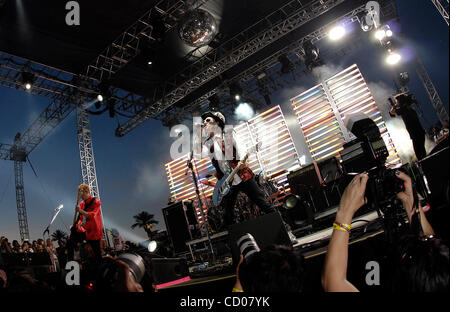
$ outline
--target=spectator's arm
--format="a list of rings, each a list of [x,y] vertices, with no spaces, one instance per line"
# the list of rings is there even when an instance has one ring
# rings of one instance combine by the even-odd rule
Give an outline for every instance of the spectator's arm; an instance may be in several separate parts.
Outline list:
[[[397,197],[400,199],[408,217],[410,224],[411,224],[413,214],[416,213],[416,209],[415,205],[414,196],[411,178],[403,172],[398,171],[396,176],[400,179],[404,181],[405,190],[397,194]],[[420,220],[424,235],[435,235],[434,231],[430,223],[429,223],[421,206],[420,203],[417,203],[418,207],[417,206],[420,216]]]
[[[240,258],[240,260],[237,266],[236,271],[236,280],[235,284],[233,288],[233,292],[243,292],[243,289],[241,283],[240,284],[239,271],[240,265],[242,264],[244,257],[243,259],[243,255],[241,255]]]
[[[359,291],[347,279],[348,248],[349,236],[348,232],[341,230],[333,230],[326,257],[325,264],[322,276],[322,285],[325,291],[330,292],[354,292]],[[336,217],[336,222],[350,225],[352,221],[354,214],[366,201],[364,196],[368,178],[368,174],[360,174],[355,177],[346,188],[342,197]]]

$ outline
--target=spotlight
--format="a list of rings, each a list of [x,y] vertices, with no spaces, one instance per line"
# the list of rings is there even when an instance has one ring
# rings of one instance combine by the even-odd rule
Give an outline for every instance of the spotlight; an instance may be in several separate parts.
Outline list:
[[[385,31],[382,29],[380,29],[376,31],[375,36],[378,40],[382,40],[386,35]]]
[[[230,88],[230,94],[231,98],[235,100],[236,101],[240,101],[243,93],[243,91],[239,84],[239,83],[234,82],[236,83],[232,83],[229,88]]]
[[[102,98],[104,97],[100,94],[97,95],[97,100],[100,102],[102,102],[104,98]]]
[[[287,211],[290,216],[290,218],[294,220],[296,225],[311,225],[314,220],[314,211],[312,206],[309,202],[298,195],[291,194],[286,197],[284,201],[283,208]]]
[[[154,65],[156,56],[156,50],[148,45],[149,44],[145,44],[142,49],[141,55],[142,55],[144,66],[151,67]]]
[[[375,31],[375,37],[379,40],[381,41],[382,40],[386,37],[392,37],[393,35],[393,33],[389,26],[390,25],[385,25]]]
[[[153,254],[154,250],[155,252],[158,246],[157,242],[153,240],[154,241],[150,241],[148,245],[148,250],[151,254],[152,252]]]
[[[330,40],[335,41],[336,41],[344,37],[346,33],[346,32],[345,28],[341,25],[337,25],[330,30],[328,35],[329,35]]]
[[[386,62],[390,65],[396,65],[401,59],[401,55],[395,52],[390,52],[387,57],[386,60]]]
[[[111,95],[109,84],[108,86],[107,83],[103,82],[101,82],[98,87],[99,91],[99,93],[97,96],[97,100],[100,102],[104,101],[104,100],[109,98]]]
[[[30,90],[32,89],[35,78],[34,74],[33,74],[29,72],[22,72],[22,83],[24,87],[26,90]]]

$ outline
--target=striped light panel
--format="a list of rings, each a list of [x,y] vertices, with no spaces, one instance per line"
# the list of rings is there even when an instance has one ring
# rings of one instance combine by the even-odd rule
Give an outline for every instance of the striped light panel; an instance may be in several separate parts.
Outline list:
[[[340,151],[342,151],[344,143],[351,141],[355,138],[352,133],[348,131],[344,125],[346,118],[351,115],[359,113],[363,113],[376,122],[388,149],[389,155],[387,162],[393,164],[401,162],[380,112],[372,95],[357,65],[355,64],[346,69],[320,84],[304,92],[290,101],[292,105],[301,127],[304,136],[309,148],[312,158],[317,161],[330,156],[339,156]]]
[[[165,166],[167,176],[171,195],[171,199],[175,201],[190,200],[194,200],[194,206],[196,209],[197,219],[199,224],[203,224],[203,218],[195,191],[195,187],[190,170],[188,170],[187,162],[189,154],[186,155],[177,159],[167,163]],[[210,160],[206,158],[199,160],[193,159],[193,167],[198,179],[197,185],[198,184],[200,195],[202,202],[205,215],[207,211],[207,207],[211,207],[212,203],[210,199],[214,189],[199,182],[202,180],[208,180],[215,183],[218,180],[213,176],[214,168]],[[207,175],[213,175],[209,178],[206,178]]]
[[[299,166],[299,158],[282,112],[280,106],[276,106],[256,116],[244,123],[234,127],[237,143],[242,147],[247,150],[261,141],[261,147],[258,153],[250,155],[249,160],[249,166],[256,174],[264,170],[269,178],[281,187],[285,187],[288,193],[289,187],[287,179],[288,170]]]

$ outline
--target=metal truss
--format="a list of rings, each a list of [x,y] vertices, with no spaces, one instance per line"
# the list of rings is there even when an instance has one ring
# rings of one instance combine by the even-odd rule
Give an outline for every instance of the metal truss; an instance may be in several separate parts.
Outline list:
[[[343,0],[322,0],[314,1],[305,6],[298,0],[293,0],[240,33],[217,48],[208,53],[203,57],[185,68],[154,90],[153,103],[116,130],[116,135],[123,136],[149,119],[156,116],[208,81],[222,73],[285,35],[333,8],[345,1]]]
[[[143,15],[125,31],[121,34],[98,56],[89,64],[82,74],[82,76],[99,81],[103,81],[109,79],[131,61],[135,57],[140,53],[141,47],[141,41],[148,42],[153,42],[157,40],[152,34],[155,17],[159,18],[163,21],[167,32],[177,25],[179,19],[186,11],[190,7],[185,0],[162,0]],[[200,1],[192,1],[192,7],[198,7],[208,0],[202,0]]]
[[[449,116],[439,95],[420,58],[417,57],[417,64],[416,71],[426,90],[430,100],[436,112],[441,123],[449,120]]]
[[[313,32],[281,49],[249,68],[232,78],[231,80],[246,83],[244,89],[249,93],[253,93],[250,85],[256,83],[255,75],[262,73],[267,73],[265,79],[272,79],[274,83],[278,83],[281,76],[273,70],[274,66],[278,63],[279,56],[289,54],[302,54],[302,44],[308,41],[315,43],[327,37],[328,31],[337,21],[344,20],[348,23],[359,21],[358,18],[359,14],[365,11],[365,5],[361,5],[353,10],[335,19],[329,23],[321,27]],[[191,103],[181,107],[172,106],[155,118],[162,120],[164,124],[171,124],[174,119],[179,119],[188,114],[198,110],[205,105],[208,98],[214,94],[224,91],[225,86],[220,86],[209,91]],[[388,1],[385,5],[381,7],[381,15],[386,19],[397,17],[397,9],[394,1]],[[350,47],[345,47],[337,52],[333,54],[337,56],[352,48]],[[270,69],[274,72],[269,74]]]
[[[435,6],[443,18],[445,22],[449,25],[449,0],[446,0],[447,4],[445,5],[443,4],[444,0],[431,0],[431,1]]]
[[[89,115],[87,111],[87,102],[81,97],[76,107],[77,134],[80,157],[80,163],[82,179],[82,183],[89,185],[90,191],[93,196],[100,199],[100,196],[97,179],[94,155]],[[104,237],[108,237],[104,226],[103,217],[103,213],[101,211]],[[110,245],[107,239],[108,246]]]
[[[26,153],[23,146],[21,144],[20,137],[19,133],[15,136],[14,145],[11,150],[12,152],[12,159],[14,162],[15,184],[16,194],[16,199],[18,218],[20,235],[22,243],[25,239],[29,239],[29,234],[27,218],[25,196],[24,190],[23,169],[23,164],[26,160]]]

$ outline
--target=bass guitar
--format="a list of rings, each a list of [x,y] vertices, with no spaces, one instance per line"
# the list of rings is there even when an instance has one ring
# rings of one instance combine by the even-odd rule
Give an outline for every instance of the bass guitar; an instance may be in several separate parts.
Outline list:
[[[215,206],[219,206],[224,198],[229,192],[231,188],[231,184],[236,174],[239,170],[239,165],[246,162],[250,154],[257,152],[261,145],[261,143],[258,143],[248,151],[243,159],[238,164],[228,175],[226,173],[216,184],[214,190],[212,199]]]

